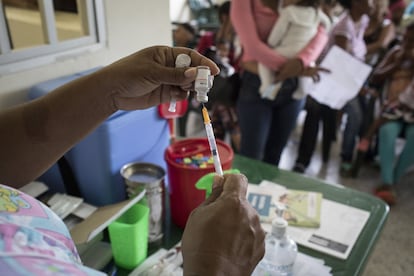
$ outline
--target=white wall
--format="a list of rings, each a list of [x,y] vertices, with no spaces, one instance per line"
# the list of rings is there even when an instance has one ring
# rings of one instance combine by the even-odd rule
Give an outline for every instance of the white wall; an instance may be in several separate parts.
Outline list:
[[[190,19],[190,10],[186,4],[189,1],[185,0],[169,0],[170,2],[170,15],[171,21],[180,22],[188,22]]]
[[[148,46],[155,45],[171,45],[171,32],[169,0],[144,1],[142,0],[124,0],[120,1],[108,0],[103,0],[106,20],[107,24],[106,29],[107,42],[104,48],[91,53],[87,53],[58,60],[52,64],[44,65],[32,69],[4,75],[0,76],[0,109],[27,101],[27,90],[35,84],[50,79],[84,70],[101,65],[106,65],[122,57]]]
[[[187,4],[188,0],[169,0],[170,2],[170,17],[172,21],[181,22],[186,22],[190,21],[191,17],[191,12]],[[212,3],[217,5],[221,5],[222,3],[226,1],[227,0],[211,0]],[[208,4],[208,0],[203,0],[206,1]]]

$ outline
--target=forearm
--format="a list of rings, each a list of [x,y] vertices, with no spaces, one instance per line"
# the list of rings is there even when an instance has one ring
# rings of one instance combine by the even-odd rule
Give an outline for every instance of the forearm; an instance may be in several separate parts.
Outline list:
[[[380,37],[374,42],[367,45],[367,54],[372,54],[378,51],[385,50],[395,35],[393,25],[389,24],[391,25],[385,26],[381,32]]]
[[[19,187],[36,178],[48,168],[60,157],[76,143],[84,137],[111,114],[117,110],[112,103],[110,87],[105,85],[105,78],[100,74],[95,73],[59,88],[53,92],[36,100],[8,110],[4,110],[0,120],[0,157],[2,161],[0,165],[0,182],[15,187]]]
[[[390,65],[379,69],[375,71],[375,75],[381,78],[386,78],[390,76],[398,70],[398,67],[394,65]]]
[[[397,70],[399,66],[399,62],[397,62],[397,54],[399,50],[395,48],[388,52],[381,62],[377,66],[372,74],[371,79],[373,83],[378,83],[382,82],[387,78],[391,76]]]
[[[328,42],[328,37],[326,32],[324,28],[320,25],[318,28],[318,31],[316,35],[309,43],[299,54],[298,56],[301,60],[304,66],[306,67],[313,62],[317,62],[316,61],[322,52],[325,47],[327,42]]]
[[[378,52],[376,51],[380,51],[382,47],[382,45],[381,41],[377,41],[373,43],[367,45],[367,55],[369,55]]]
[[[397,64],[387,64],[387,65],[379,67],[374,71],[371,78],[374,83],[382,82],[389,78],[398,70],[398,66],[395,65]]]

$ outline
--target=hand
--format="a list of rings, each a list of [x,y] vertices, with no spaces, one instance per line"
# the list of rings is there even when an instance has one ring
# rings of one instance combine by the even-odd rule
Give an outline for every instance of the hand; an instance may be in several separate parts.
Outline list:
[[[396,52],[393,59],[393,64],[395,68],[399,68],[404,62],[408,57],[406,56],[407,52],[402,48],[399,48]]]
[[[310,66],[306,68],[305,68],[302,74],[302,76],[304,76],[311,77],[314,82],[319,82],[320,80],[320,74],[321,72],[326,73],[331,73],[331,71],[329,69],[318,66]]]
[[[247,185],[247,178],[240,174],[227,174],[223,177],[215,176],[212,194],[205,202],[192,212],[187,222],[182,241],[182,245],[184,264],[184,275],[250,275],[264,254],[264,242],[265,234],[260,224],[258,214],[246,199]]]
[[[195,51],[187,48],[173,48],[165,46],[155,46],[144,49],[122,59],[106,67],[98,73],[102,75],[99,81],[104,82],[105,88],[110,90],[114,105],[117,109],[126,110],[142,109],[157,105],[161,103],[171,101],[172,99],[181,100],[187,98],[187,91],[191,88],[196,76],[196,66],[202,65],[210,67],[212,76],[219,74],[219,69],[214,62]],[[192,68],[175,68],[175,59],[181,53],[188,54],[191,58],[191,64]]]
[[[368,86],[364,86],[360,89],[359,93],[360,95],[365,96],[369,95],[370,96],[374,97],[378,97],[379,95],[377,90],[373,88],[371,88]]]
[[[384,101],[382,108],[383,112],[386,109],[393,109],[397,107],[401,107],[402,106],[398,99],[391,99],[393,100],[388,100]]]
[[[280,69],[276,75],[275,80],[277,82],[283,81],[289,78],[294,77],[300,76],[302,73],[304,68],[301,60],[297,58],[292,58],[294,59],[289,59]]]

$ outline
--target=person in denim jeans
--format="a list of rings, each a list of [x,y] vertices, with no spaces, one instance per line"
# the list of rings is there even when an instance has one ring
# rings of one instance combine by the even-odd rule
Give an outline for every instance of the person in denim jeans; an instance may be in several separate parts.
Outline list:
[[[268,46],[267,39],[274,25],[279,17],[278,13],[263,5],[262,0],[232,0],[230,16],[237,35],[243,48],[243,53],[241,59],[242,76],[237,108],[241,134],[241,141],[240,154],[278,166],[281,154],[296,123],[297,116],[303,105],[303,98],[295,100],[292,96],[297,87],[297,77],[301,75],[308,75],[317,79],[320,68],[310,68],[309,65],[316,60],[324,48],[327,41],[326,31],[321,24],[315,36],[294,58],[288,59]],[[279,93],[274,100],[262,99],[259,94],[260,82],[257,66],[259,62],[277,73],[275,81],[284,81]],[[283,6],[283,1],[275,1],[277,5]]]
[[[297,86],[297,78],[290,78],[284,82],[275,101],[263,100],[258,92],[260,85],[260,80],[257,75],[248,72],[244,72],[237,105],[238,110],[243,110],[239,114],[240,127],[242,131],[241,148],[241,154],[272,164],[278,164],[283,149],[290,135],[296,124],[296,118],[303,106],[303,100],[296,100],[291,97],[293,91],[295,91]],[[272,136],[272,139],[267,138]]]
[[[363,116],[364,116],[360,100],[359,95],[357,95],[344,106],[343,111],[347,116],[345,128],[343,132],[343,139],[341,149],[341,156],[344,167],[346,163],[351,163],[353,159],[353,155],[355,147],[356,142],[356,138],[358,137],[362,124]],[[344,168],[345,171],[348,169]]]

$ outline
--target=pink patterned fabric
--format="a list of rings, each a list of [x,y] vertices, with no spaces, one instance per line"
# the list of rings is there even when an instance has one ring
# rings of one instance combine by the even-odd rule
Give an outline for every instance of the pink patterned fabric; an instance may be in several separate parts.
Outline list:
[[[37,200],[25,194],[18,190],[0,184],[0,275],[104,275],[103,273],[93,270],[82,265],[80,258],[67,228],[60,218],[46,206]]]

